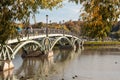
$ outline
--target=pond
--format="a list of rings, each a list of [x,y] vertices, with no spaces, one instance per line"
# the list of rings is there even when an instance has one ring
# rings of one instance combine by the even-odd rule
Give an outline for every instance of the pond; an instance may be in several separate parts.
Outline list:
[[[16,55],[16,57],[13,61],[13,63],[15,66],[15,68],[13,70],[7,71],[3,73],[0,73],[0,80],[38,80],[120,80],[120,76],[119,78],[120,72],[120,48],[118,47],[109,47],[105,48],[97,47],[98,48],[90,47],[85,47],[81,49],[80,49],[76,52],[72,50],[68,49],[55,49],[54,52],[54,56],[49,58],[43,57],[26,58],[26,59],[21,58],[21,54]]]

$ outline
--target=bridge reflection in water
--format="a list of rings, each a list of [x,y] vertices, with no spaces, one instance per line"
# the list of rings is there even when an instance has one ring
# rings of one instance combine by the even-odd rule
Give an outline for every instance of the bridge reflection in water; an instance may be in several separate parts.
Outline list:
[[[26,79],[30,80],[28,79],[33,80],[47,80],[47,79],[51,77],[49,76],[56,74],[61,73],[63,72],[65,67],[68,66],[69,62],[75,58],[77,56],[81,54],[81,49],[79,48],[80,49],[76,51],[76,52],[72,50],[66,50],[62,49],[58,50],[54,50],[54,55],[53,57],[49,57],[49,58],[45,56],[37,57],[29,58],[31,57],[21,59],[23,60],[21,67],[20,65],[19,68],[14,70],[14,72],[11,71],[5,71],[9,73],[10,74],[6,75],[6,73],[3,73],[3,75],[1,75],[0,80],[28,80]],[[18,64],[19,64],[18,62],[15,66]],[[11,72],[11,75],[10,73]]]

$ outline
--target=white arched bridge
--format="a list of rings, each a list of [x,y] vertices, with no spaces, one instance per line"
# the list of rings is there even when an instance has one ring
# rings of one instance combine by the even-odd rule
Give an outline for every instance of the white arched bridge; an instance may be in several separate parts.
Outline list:
[[[7,40],[5,45],[1,45],[0,48],[1,49],[0,54],[0,60],[11,60],[15,58],[15,56],[18,52],[18,51],[22,49],[25,53],[25,54],[29,55],[33,55],[33,52],[32,54],[28,52],[40,51],[39,52],[39,53],[46,54],[48,54],[50,50],[51,52],[55,45],[59,45],[58,44],[63,46],[67,45],[71,45],[73,49],[76,49],[77,46],[77,48],[83,45],[81,44],[83,43],[81,39],[76,35],[72,34],[74,33],[63,31],[64,30],[53,29],[49,29],[47,33],[46,30],[47,29],[33,29],[33,31],[32,32],[28,32],[27,35],[25,30],[24,29],[21,36],[17,37],[11,37]]]

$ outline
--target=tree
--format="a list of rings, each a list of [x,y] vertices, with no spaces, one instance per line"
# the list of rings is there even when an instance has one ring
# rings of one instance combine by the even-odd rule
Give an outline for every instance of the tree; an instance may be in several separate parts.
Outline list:
[[[57,7],[61,5],[62,0],[48,0],[50,1],[44,0],[0,0],[0,43],[3,44],[4,44],[7,39],[15,33],[16,29],[15,30],[16,25],[15,22],[18,21],[25,22],[23,23],[29,22],[29,18],[30,14],[34,14],[33,15],[38,12],[39,9],[51,9],[56,6],[57,6]]]
[[[112,26],[118,19],[120,14],[120,0],[74,0],[77,3],[82,3],[84,10],[82,14],[81,15],[82,19],[84,19],[85,25],[84,23],[84,28],[86,32],[84,32],[84,34],[92,38],[96,38],[103,39],[103,38],[108,36]],[[73,1],[73,0],[69,0],[72,1]]]

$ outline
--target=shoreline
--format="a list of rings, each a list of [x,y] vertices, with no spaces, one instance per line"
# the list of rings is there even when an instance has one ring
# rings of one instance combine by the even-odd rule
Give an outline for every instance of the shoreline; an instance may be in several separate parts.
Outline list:
[[[85,41],[83,45],[84,46],[119,46],[120,48],[120,41]]]

